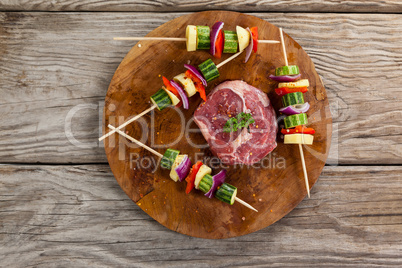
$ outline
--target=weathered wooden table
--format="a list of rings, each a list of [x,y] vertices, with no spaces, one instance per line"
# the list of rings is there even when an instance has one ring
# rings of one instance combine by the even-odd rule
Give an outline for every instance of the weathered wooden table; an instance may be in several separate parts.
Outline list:
[[[396,1],[287,1],[204,1],[138,1],[134,2],[104,1],[0,1],[0,267],[55,266],[169,266],[178,267],[199,266],[337,266],[402,266],[402,112],[401,108],[402,58],[402,5]],[[124,194],[110,171],[102,144],[96,141],[101,132],[103,105],[108,85],[116,68],[133,43],[112,41],[113,36],[143,36],[158,26],[184,13],[210,9],[224,9],[250,13],[283,28],[308,52],[324,82],[330,99],[334,133],[330,156],[319,180],[312,190],[312,199],[306,199],[286,217],[267,228],[245,236],[223,240],[206,240],[189,237],[170,231],[149,217]]]

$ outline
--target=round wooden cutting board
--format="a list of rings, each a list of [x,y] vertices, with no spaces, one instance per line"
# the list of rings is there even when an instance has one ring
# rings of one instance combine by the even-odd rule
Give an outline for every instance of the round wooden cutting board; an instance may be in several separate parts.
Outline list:
[[[169,177],[169,171],[159,167],[159,158],[130,142],[116,133],[105,139],[105,149],[110,166],[115,177],[121,187],[129,197],[149,215],[163,225],[177,232],[196,237],[218,239],[244,235],[265,228],[283,217],[299,204],[306,196],[306,191],[298,145],[284,145],[282,138],[278,133],[278,146],[256,166],[229,166],[226,181],[238,188],[238,197],[255,207],[259,212],[255,212],[236,202],[232,206],[215,199],[206,198],[201,191],[193,190],[189,195],[185,194],[186,183],[174,182]],[[105,99],[104,120],[104,132],[108,132],[107,124],[119,125],[130,117],[139,113],[151,106],[149,97],[157,91],[162,85],[161,75],[170,79],[185,71],[183,64],[188,63],[196,66],[211,57],[216,65],[232,55],[224,54],[221,59],[215,59],[206,51],[187,52],[185,42],[149,41],[141,41],[130,50],[117,69],[111,82]],[[206,141],[192,120],[193,113],[201,102],[198,94],[189,99],[190,105],[189,110],[169,108],[149,113],[139,120],[127,126],[124,131],[163,154],[167,148],[179,149],[183,154],[188,154],[192,161],[202,160],[213,167],[213,175],[222,169],[206,145]],[[309,179],[310,187],[316,182],[326,161],[330,145],[332,125],[327,96],[323,86],[311,60],[301,46],[285,33],[284,38],[287,50],[289,64],[299,66],[303,78],[309,79],[310,84],[309,91],[304,94],[306,101],[312,106],[308,112],[309,126],[316,129],[313,146],[303,146]],[[267,93],[276,111],[281,107],[281,101],[274,91],[277,83],[268,78],[269,74],[273,74],[276,67],[285,65],[280,44],[259,44],[257,53],[253,53],[248,62],[244,64],[244,53],[219,69],[221,76],[208,84],[207,93],[211,91],[216,85],[226,80],[243,80]],[[235,12],[219,11],[209,11],[185,15],[168,22],[151,32],[146,36],[184,37],[187,24],[212,26],[216,21],[224,21],[224,30],[235,30],[236,25],[244,27],[258,26],[259,39],[280,40],[279,29],[273,25],[256,17]]]

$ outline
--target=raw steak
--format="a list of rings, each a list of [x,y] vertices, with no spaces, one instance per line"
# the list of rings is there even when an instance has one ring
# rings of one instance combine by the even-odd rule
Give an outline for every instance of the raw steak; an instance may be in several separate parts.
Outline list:
[[[232,165],[238,163],[243,163],[249,165],[259,161],[276,147],[277,122],[274,110],[266,94],[260,90],[240,80],[224,82],[218,85],[207,97],[207,101],[199,106],[193,115],[195,121],[209,145],[212,152],[221,159],[223,163]],[[235,132],[227,133],[223,132],[224,124],[231,118],[242,112],[247,113],[251,113],[255,121],[249,128],[244,128]]]

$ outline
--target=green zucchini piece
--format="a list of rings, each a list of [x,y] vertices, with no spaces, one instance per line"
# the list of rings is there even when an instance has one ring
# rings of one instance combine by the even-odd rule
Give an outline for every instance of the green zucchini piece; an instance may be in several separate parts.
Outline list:
[[[297,65],[291,65],[289,66],[285,66],[279,67],[275,69],[275,74],[276,76],[291,75],[295,75],[299,74],[299,69]]]
[[[223,53],[236,53],[238,49],[238,37],[236,32],[234,31],[223,31],[224,41]]]
[[[197,49],[210,49],[210,28],[207,26],[197,26]]]
[[[284,118],[284,120],[285,128],[292,128],[301,125],[306,125],[308,122],[307,115],[304,113],[300,113],[302,114],[297,114],[288,116]]]
[[[199,65],[198,66],[206,81],[209,82],[216,78],[220,76],[219,72],[216,66],[212,60],[210,58]]]
[[[163,109],[172,105],[172,102],[169,96],[165,91],[165,90],[161,88],[155,94],[150,97],[153,104],[157,106],[158,110],[163,110]]]
[[[210,174],[206,174],[202,179],[199,184],[198,189],[205,193],[207,193],[211,188],[213,184],[213,178]]]
[[[221,201],[222,201],[231,205],[233,205],[234,204],[237,193],[237,188],[234,186],[227,183],[223,183],[216,192],[215,195],[215,197]]]
[[[284,107],[300,104],[304,104],[304,98],[303,93],[299,92],[295,92],[287,94],[282,97],[282,102]]]
[[[179,155],[180,151],[172,149],[167,149],[163,156],[161,160],[161,167],[168,169],[171,169],[174,162],[177,156]]]

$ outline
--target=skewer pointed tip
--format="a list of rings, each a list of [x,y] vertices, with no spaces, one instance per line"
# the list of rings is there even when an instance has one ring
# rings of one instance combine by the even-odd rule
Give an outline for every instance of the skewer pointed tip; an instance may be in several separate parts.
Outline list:
[[[308,178],[305,162],[303,150],[302,146],[299,142],[299,148],[300,154],[303,170],[305,182],[308,198],[310,198],[310,190]]]
[[[279,44],[282,42],[275,40],[258,40],[258,43],[269,44]]]
[[[149,108],[145,110],[141,113],[135,116],[129,120],[128,120],[124,123],[116,128],[117,130],[112,126],[113,128],[108,127],[113,130],[111,131],[110,131],[98,139],[99,141],[103,141],[102,140],[116,132],[116,131],[121,129],[132,122],[136,120],[145,114],[151,111],[157,107],[157,105],[154,105]]]
[[[235,200],[243,205],[256,212],[257,212],[259,211],[244,201],[237,197],[236,196]]]

